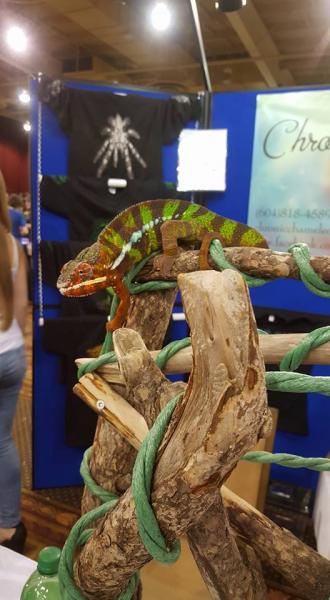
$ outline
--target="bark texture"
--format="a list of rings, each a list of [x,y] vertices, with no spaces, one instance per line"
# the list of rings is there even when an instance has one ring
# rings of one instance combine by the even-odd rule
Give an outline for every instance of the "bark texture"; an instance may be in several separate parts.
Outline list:
[[[225,488],[222,491],[231,525],[251,544],[262,562],[271,567],[275,572],[280,574],[291,589],[295,590],[298,596],[306,600],[328,600],[330,595],[330,562],[295,537],[291,532],[278,526],[243,500]]]
[[[262,572],[261,565],[252,548],[244,547],[238,548],[235,538],[230,528],[226,512],[220,494],[216,490],[215,501],[199,522],[194,525],[188,532],[188,542],[202,576],[207,585],[212,600],[265,600],[267,591]]]
[[[194,365],[186,393],[176,410],[165,437],[154,475],[152,502],[159,524],[169,544],[190,527],[213,505],[214,492],[227,477],[239,459],[265,432],[269,425],[269,416],[266,399],[263,363],[258,347],[254,320],[246,287],[241,277],[231,270],[223,273],[204,272],[179,277],[179,282],[192,334]],[[104,518],[91,539],[82,550],[76,565],[76,580],[86,597],[112,600],[125,588],[132,573],[151,559],[140,540],[137,528],[134,502],[129,488],[111,513]]]
[[[293,258],[289,253],[279,252],[268,249],[241,247],[235,247],[231,248],[224,248],[225,258],[237,268],[242,271],[253,276],[272,279],[277,278],[285,278],[300,279],[299,271]],[[153,262],[151,261],[145,266],[138,279],[142,281],[157,279],[162,279],[175,280],[179,273],[193,272],[199,269],[199,251],[187,251],[179,255],[176,259],[169,273],[164,277],[157,266],[157,260]],[[311,265],[321,278],[326,282],[330,283],[330,257],[324,256],[315,256],[311,258]],[[210,265],[217,268],[210,257]]]

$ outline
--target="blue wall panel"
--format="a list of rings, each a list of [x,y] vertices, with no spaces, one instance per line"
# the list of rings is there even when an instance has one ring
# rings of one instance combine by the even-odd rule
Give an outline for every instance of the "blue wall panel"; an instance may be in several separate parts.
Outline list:
[[[52,487],[81,484],[79,470],[83,449],[66,446],[64,440],[65,387],[59,383],[60,360],[58,356],[44,352],[41,341],[42,333],[38,325],[38,306],[39,298],[37,282],[37,183],[38,161],[37,151],[38,139],[38,120],[37,81],[31,82],[32,103],[32,136],[31,151],[32,169],[31,178],[33,213],[34,279],[33,297],[35,306],[34,317],[33,427],[33,483],[35,488]],[[56,117],[50,109],[42,107],[41,147],[41,172],[45,175],[66,175],[68,166],[68,140],[59,127]],[[41,214],[41,240],[68,240],[68,223],[66,219],[42,209]],[[177,142],[163,148],[163,171],[164,181],[177,182]],[[154,98],[169,98],[169,94],[161,92],[147,92],[140,90],[120,89],[108,86],[72,82],[68,85],[74,88],[125,93],[132,93]],[[60,305],[60,294],[53,288],[43,284],[43,296],[46,318],[56,317],[56,313],[51,308]],[[195,127],[195,123],[191,123],[190,127]]]
[[[258,93],[274,93],[273,92],[250,92],[215,94],[213,100],[213,115],[211,127],[228,129],[227,190],[222,193],[208,194],[208,207],[221,214],[247,223],[256,107],[256,97]],[[325,456],[330,450],[329,434],[330,408],[329,398],[315,394],[308,394],[309,436],[291,435],[279,432],[276,437],[275,450],[279,452],[286,452],[308,456]],[[266,307],[326,315],[330,314],[330,301],[319,297],[308,291],[301,282],[291,280],[278,280],[260,288],[251,290],[252,301],[255,306]],[[303,469],[296,470],[272,467],[272,477],[315,488],[317,480],[317,473]],[[321,374],[330,376],[330,367],[313,367],[312,375]],[[285,93],[285,89],[275,93]],[[267,197],[264,204],[267,205]]]

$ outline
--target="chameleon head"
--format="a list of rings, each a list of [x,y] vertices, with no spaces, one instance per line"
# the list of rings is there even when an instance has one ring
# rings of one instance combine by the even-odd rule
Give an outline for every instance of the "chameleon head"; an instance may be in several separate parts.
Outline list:
[[[108,278],[109,269],[112,267],[109,263],[109,258],[105,253],[101,251],[99,244],[95,243],[87,249],[80,252],[76,258],[68,262],[62,267],[57,283],[57,287],[61,294],[65,296],[76,297],[86,296],[91,294],[110,285]]]

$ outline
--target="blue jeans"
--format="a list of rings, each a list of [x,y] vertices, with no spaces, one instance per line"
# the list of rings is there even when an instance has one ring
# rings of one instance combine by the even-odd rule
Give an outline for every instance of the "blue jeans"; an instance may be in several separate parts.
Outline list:
[[[0,528],[9,528],[16,527],[20,520],[21,475],[20,474],[20,462],[17,450],[14,444],[12,436],[12,427],[18,398],[26,368],[25,355],[24,347],[22,346],[13,350],[0,354]]]

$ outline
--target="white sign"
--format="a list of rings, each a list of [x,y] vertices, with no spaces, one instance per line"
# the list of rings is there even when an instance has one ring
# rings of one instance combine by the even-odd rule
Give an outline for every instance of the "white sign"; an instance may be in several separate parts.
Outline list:
[[[178,191],[224,191],[226,188],[226,170],[227,148],[227,130],[195,130],[187,129],[182,131],[179,138],[178,161]]]

